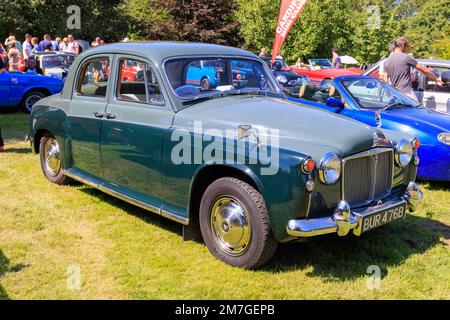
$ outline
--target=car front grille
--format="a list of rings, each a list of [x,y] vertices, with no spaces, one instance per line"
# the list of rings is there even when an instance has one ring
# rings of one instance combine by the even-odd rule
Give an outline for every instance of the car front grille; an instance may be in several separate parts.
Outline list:
[[[372,149],[343,159],[342,188],[342,197],[351,205],[357,205],[371,202],[387,195],[390,191],[392,187],[393,171],[393,150],[385,148]]]

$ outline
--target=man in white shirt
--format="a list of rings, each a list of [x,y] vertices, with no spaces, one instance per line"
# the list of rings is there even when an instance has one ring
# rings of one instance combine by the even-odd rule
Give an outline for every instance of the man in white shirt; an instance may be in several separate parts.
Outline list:
[[[23,43],[23,56],[25,61],[26,61],[32,56],[32,52],[33,46],[32,48],[31,41],[32,37],[30,34],[26,34],[25,37],[25,39]]]

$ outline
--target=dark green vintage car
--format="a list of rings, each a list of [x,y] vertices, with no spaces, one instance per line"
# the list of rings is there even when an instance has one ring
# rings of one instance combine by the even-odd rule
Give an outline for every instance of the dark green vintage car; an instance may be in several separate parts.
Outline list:
[[[183,224],[184,239],[202,238],[214,256],[231,265],[256,269],[272,257],[279,242],[286,242],[331,233],[344,236],[351,232],[357,235],[397,219],[404,219],[407,210],[414,210],[422,195],[415,181],[419,160],[416,154],[414,137],[406,134],[379,130],[326,111],[291,103],[286,98],[265,63],[251,53],[230,47],[202,44],[157,42],[114,44],[91,49],[80,55],[71,67],[62,93],[40,100],[34,107],[30,121],[30,136],[33,151],[39,153],[43,173],[53,183],[64,184],[74,179],[99,189],[111,195]],[[187,72],[206,62],[213,67],[219,86],[201,87],[202,79],[187,77]]]

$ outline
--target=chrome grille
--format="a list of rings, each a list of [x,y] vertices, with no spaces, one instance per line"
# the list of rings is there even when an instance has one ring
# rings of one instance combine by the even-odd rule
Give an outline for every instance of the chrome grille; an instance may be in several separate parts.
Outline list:
[[[393,150],[384,148],[372,149],[343,159],[342,192],[343,199],[347,201],[350,205],[360,204],[379,199],[387,195],[390,191],[392,187],[393,171]]]

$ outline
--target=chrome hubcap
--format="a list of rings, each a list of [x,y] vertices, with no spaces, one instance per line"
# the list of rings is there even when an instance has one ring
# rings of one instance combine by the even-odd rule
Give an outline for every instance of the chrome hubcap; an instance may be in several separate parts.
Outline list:
[[[41,100],[41,97],[37,95],[31,95],[31,96],[27,98],[25,104],[27,108],[27,109],[31,111],[34,104],[40,100]]]
[[[44,166],[46,170],[47,173],[52,176],[56,176],[59,172],[61,167],[61,158],[59,146],[57,140],[50,138],[52,139],[48,139],[44,147]]]
[[[251,237],[251,229],[248,218],[243,206],[236,200],[230,197],[221,197],[214,202],[211,211],[211,227],[214,239],[221,249],[230,255],[235,256],[242,255],[247,249],[249,245]]]

